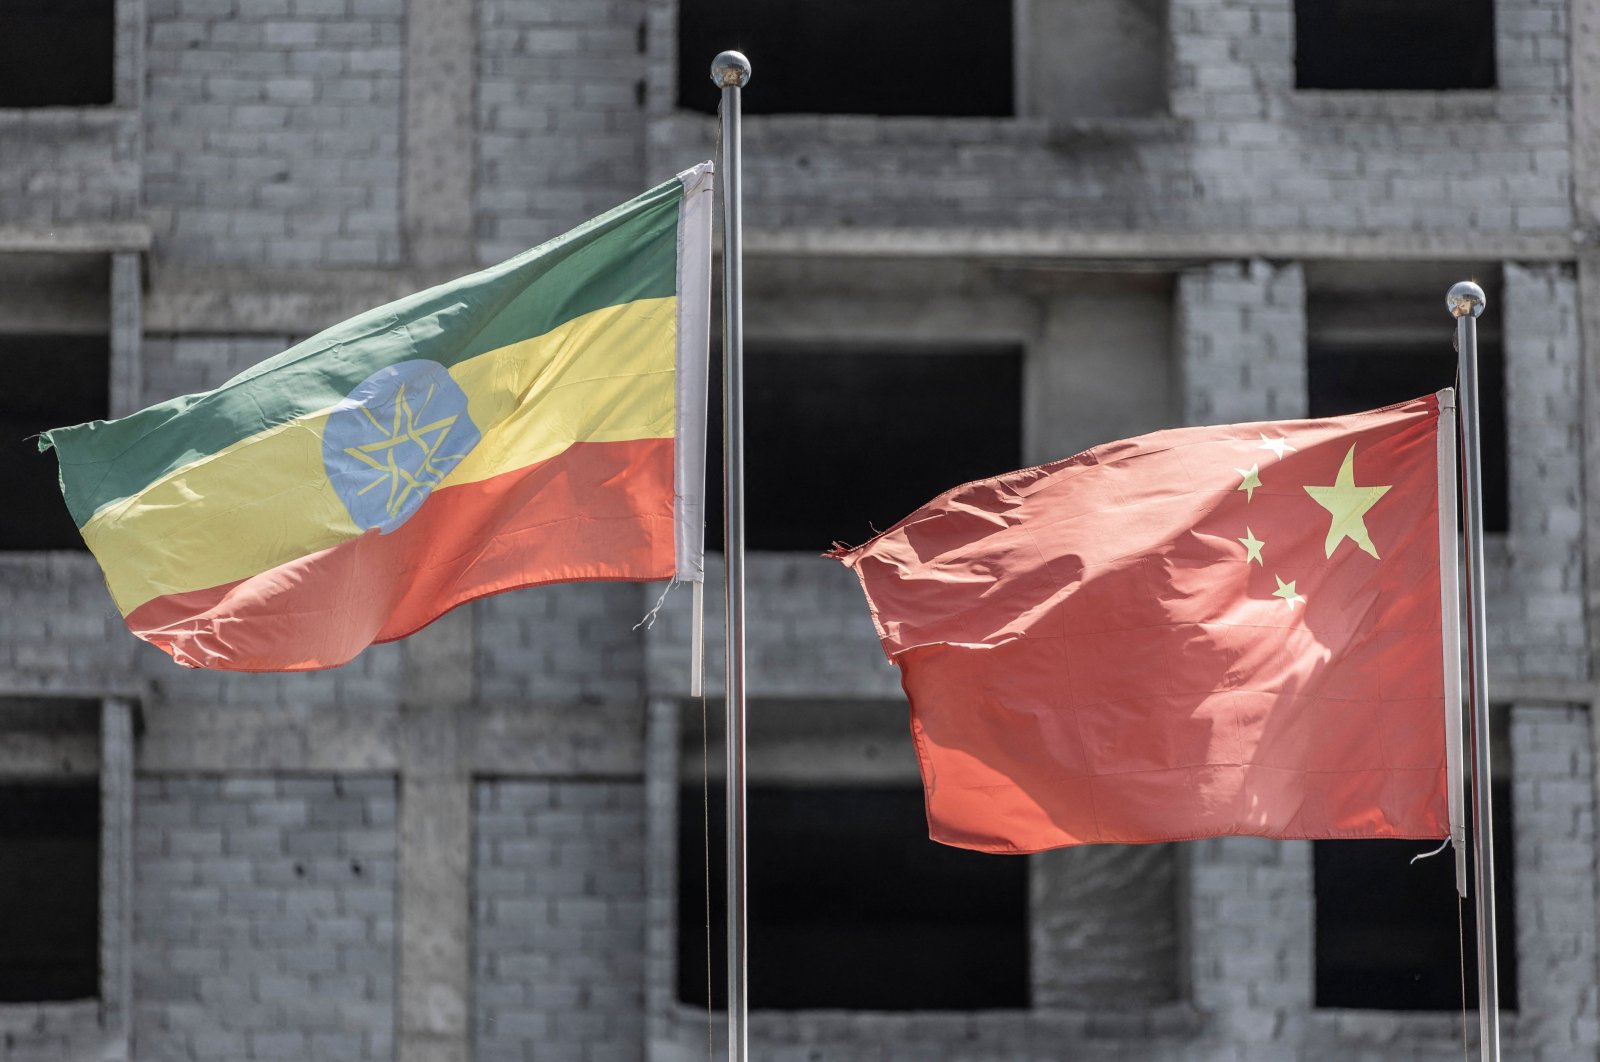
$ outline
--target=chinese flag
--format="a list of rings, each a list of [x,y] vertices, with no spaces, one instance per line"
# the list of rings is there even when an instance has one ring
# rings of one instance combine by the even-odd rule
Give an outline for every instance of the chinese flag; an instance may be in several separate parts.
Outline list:
[[[1448,835],[1445,714],[1459,664],[1445,655],[1440,556],[1454,557],[1453,498],[1453,401],[1447,391],[1376,411],[1329,419],[1186,428],[1103,445],[1062,461],[956,487],[861,547],[833,553],[858,574],[887,656],[902,669],[933,839],[982,851],[1018,853],[1089,843],[1141,843],[1237,834],[1284,838],[1442,838]]]

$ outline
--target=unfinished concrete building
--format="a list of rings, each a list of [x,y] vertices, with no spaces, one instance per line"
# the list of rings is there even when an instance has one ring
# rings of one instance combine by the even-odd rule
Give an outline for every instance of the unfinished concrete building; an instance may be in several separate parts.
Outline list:
[[[954,483],[1166,426],[1345,412],[1438,389],[1454,375],[1444,291],[1468,275],[1483,283],[1493,693],[1507,1057],[1571,1060],[1599,1053],[1594,730],[1600,444],[1600,0],[994,0],[990,3],[682,0],[9,0],[0,7],[0,354],[10,375],[0,411],[0,1060],[689,1061],[720,1039],[721,946],[706,933],[706,882],[720,881],[716,694],[704,764],[700,699],[688,697],[688,594],[672,594],[654,626],[635,629],[660,586],[564,585],[488,598],[335,671],[289,676],[186,672],[126,633],[28,435],[210,387],[330,323],[534,245],[714,153],[713,55],[740,46],[755,67],[745,104],[750,547],[752,1050],[763,1060],[1450,1060],[1462,1053],[1461,966],[1447,860],[1407,866],[1420,845],[1222,840],[996,859],[927,843],[903,699],[848,571],[817,556],[836,539],[857,543]]]

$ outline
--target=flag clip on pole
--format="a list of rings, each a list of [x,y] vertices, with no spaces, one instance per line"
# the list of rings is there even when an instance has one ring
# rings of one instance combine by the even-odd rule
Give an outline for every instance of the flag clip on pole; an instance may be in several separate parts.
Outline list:
[[[1466,636],[1468,689],[1471,708],[1473,827],[1479,999],[1480,1049],[1482,1062],[1499,1062],[1500,1049],[1493,864],[1492,810],[1487,672],[1485,588],[1484,581],[1481,456],[1476,321],[1487,304],[1482,287],[1467,280],[1455,284],[1447,294],[1447,308],[1456,320],[1460,398],[1460,415],[1467,596]]]
[[[751,77],[749,59],[735,50],[718,54],[711,66],[711,79],[721,90],[721,157],[718,161],[723,201],[724,508],[726,675],[725,691],[727,771],[726,775],[727,949],[728,1062],[748,1062],[746,847],[744,542],[742,363],[743,358],[741,160],[740,93]]]

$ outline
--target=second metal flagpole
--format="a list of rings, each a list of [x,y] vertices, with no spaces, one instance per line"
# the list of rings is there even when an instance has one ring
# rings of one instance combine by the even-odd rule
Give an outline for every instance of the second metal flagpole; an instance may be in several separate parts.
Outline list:
[[[1468,685],[1471,710],[1473,829],[1481,1060],[1487,1062],[1500,1060],[1498,981],[1494,901],[1492,817],[1483,544],[1481,453],[1476,320],[1486,306],[1485,294],[1479,285],[1465,280],[1454,285],[1447,295],[1447,307],[1456,320],[1460,394],[1460,422],[1463,460],[1461,471],[1465,507]]]
[[[724,514],[726,668],[725,686],[727,771],[726,775],[727,949],[728,1062],[746,1062],[748,1054],[746,855],[746,786],[745,753],[743,414],[742,403],[742,245],[740,108],[742,87],[750,80],[750,62],[738,51],[721,52],[711,66],[712,81],[721,88],[721,156],[717,164],[723,196]]]

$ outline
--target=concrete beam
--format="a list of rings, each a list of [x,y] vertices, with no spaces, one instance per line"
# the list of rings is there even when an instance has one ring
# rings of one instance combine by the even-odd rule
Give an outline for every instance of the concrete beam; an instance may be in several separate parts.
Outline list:
[[[151,229],[147,223],[136,221],[95,221],[66,223],[32,222],[14,222],[0,223],[0,252],[27,252],[64,253],[146,251],[152,244]]]
[[[1336,259],[1417,260],[1456,259],[1569,260],[1582,246],[1568,233],[1537,234],[1459,230],[1429,231],[1401,230],[1359,233],[1306,230],[1227,230],[1207,231],[962,228],[840,228],[746,229],[745,250],[749,258],[807,256],[918,258],[963,258],[992,261],[1034,261],[1043,266],[1072,265],[1086,269],[1096,262],[1144,261],[1170,263],[1259,258],[1278,260]]]

